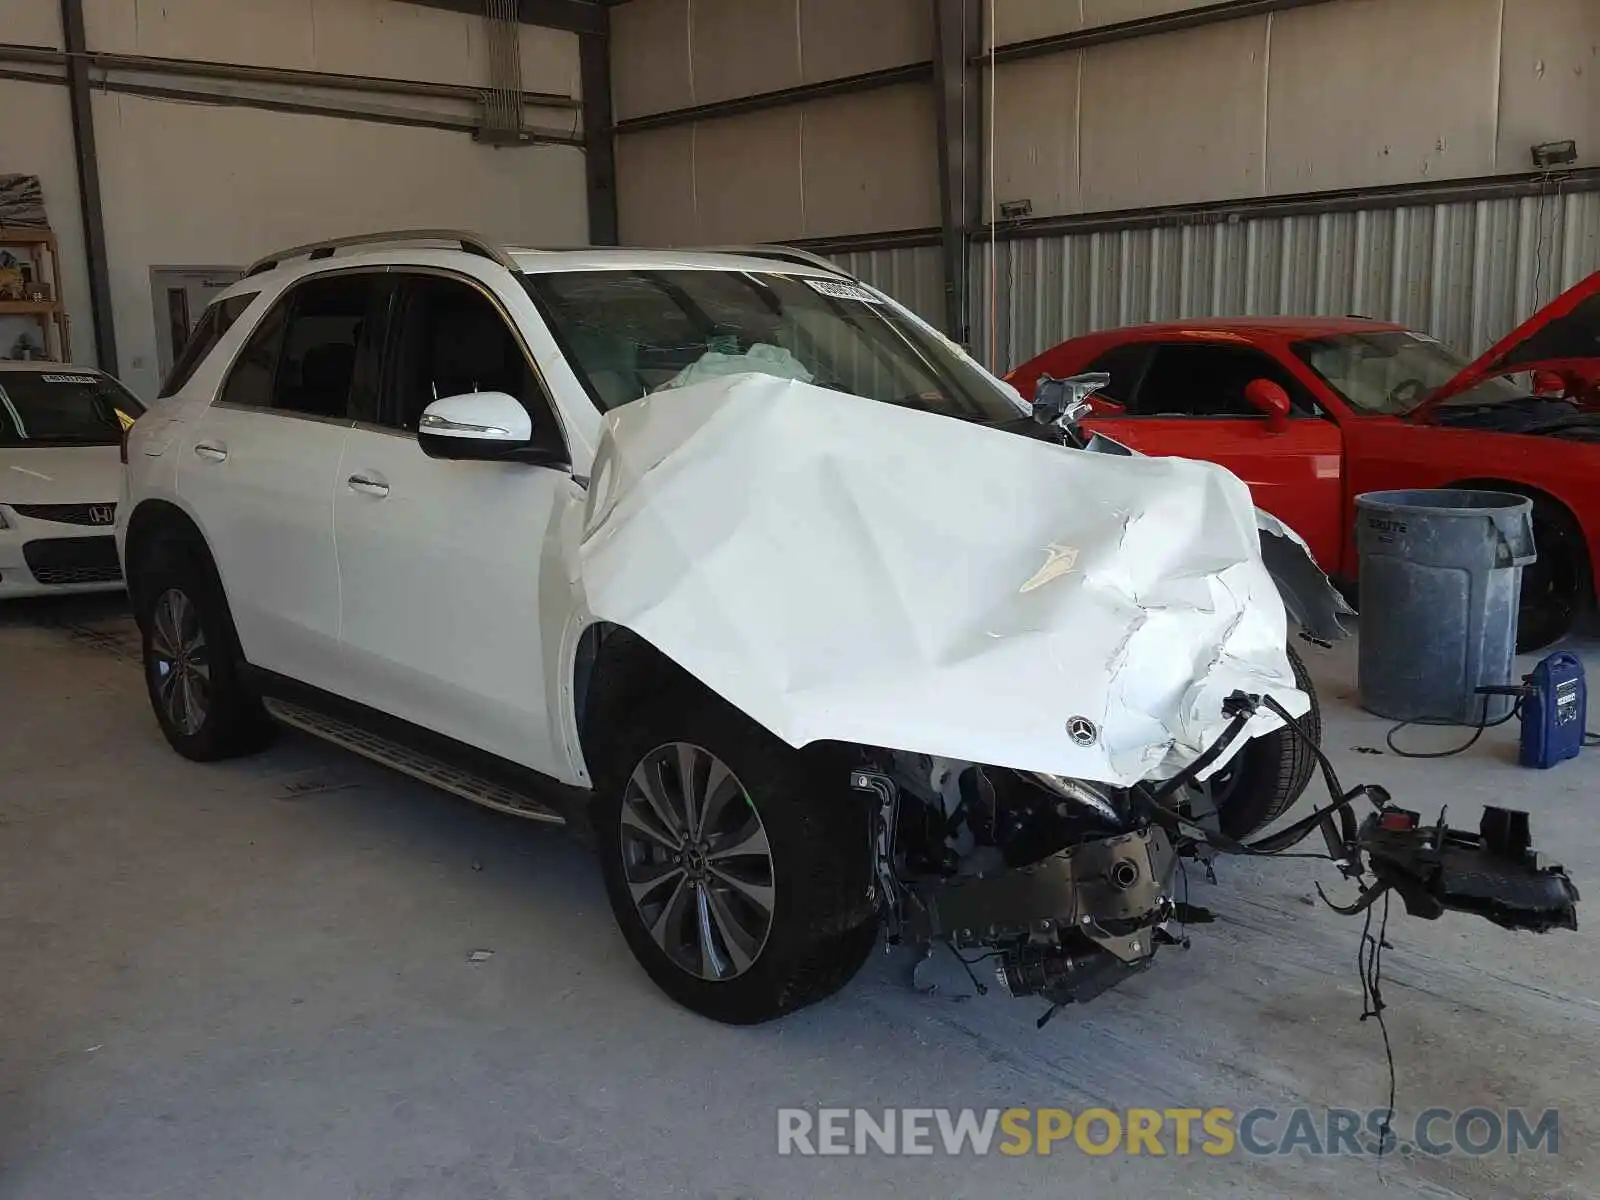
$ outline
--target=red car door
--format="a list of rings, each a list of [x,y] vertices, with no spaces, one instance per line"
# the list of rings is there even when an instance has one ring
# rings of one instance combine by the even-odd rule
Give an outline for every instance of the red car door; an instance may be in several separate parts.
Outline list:
[[[1223,465],[1249,485],[1256,505],[1288,524],[1305,539],[1323,569],[1337,572],[1345,541],[1342,514],[1342,439],[1338,426],[1321,411],[1309,389],[1274,358],[1258,348],[1228,340],[1124,344],[1102,356],[1088,370],[1108,370],[1113,378],[1106,395],[1118,403],[1101,405],[1100,413],[1084,422],[1086,429],[1109,436],[1146,454],[1201,459]],[[1287,392],[1295,409],[1286,421],[1273,422],[1245,397],[1246,386],[1261,378],[1277,384]]]

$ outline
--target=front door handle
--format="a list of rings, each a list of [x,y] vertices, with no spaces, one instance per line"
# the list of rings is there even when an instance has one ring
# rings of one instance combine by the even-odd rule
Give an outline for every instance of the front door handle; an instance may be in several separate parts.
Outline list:
[[[379,477],[358,474],[348,477],[347,484],[350,489],[355,492],[380,498],[386,497],[389,493],[389,485]]]
[[[226,446],[220,442],[202,441],[195,444],[193,448],[195,455],[203,459],[214,462],[221,462],[227,460],[228,454]]]

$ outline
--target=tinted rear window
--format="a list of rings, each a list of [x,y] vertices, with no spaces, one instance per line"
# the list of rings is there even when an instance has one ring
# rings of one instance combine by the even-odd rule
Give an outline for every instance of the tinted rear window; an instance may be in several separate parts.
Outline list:
[[[207,307],[175,360],[172,370],[158,393],[160,399],[174,394],[186,384],[210,352],[260,293],[253,292],[216,301]]]
[[[40,445],[118,445],[124,429],[145,411],[143,406],[122,386],[107,376],[64,368],[59,372],[0,372],[0,447],[13,448]]]

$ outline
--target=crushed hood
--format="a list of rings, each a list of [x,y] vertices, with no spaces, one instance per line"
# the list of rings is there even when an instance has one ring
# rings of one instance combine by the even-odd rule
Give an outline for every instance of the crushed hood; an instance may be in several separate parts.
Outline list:
[[[1594,273],[1536,313],[1426,399],[1409,415],[1412,420],[1427,422],[1438,419],[1439,406],[1489,379],[1524,371],[1547,370],[1558,373],[1569,372],[1585,378],[1600,364],[1600,272]]]
[[[631,629],[790,745],[839,740],[1126,785],[1177,773],[1224,731],[1223,700],[1235,690],[1271,694],[1298,716],[1310,707],[1287,662],[1285,609],[1261,560],[1254,511],[1245,485],[1217,466],[1187,460],[1113,457],[1077,451],[787,380],[745,374],[664,392],[610,412],[593,470],[580,557],[581,580],[592,615]],[[1251,737],[1275,727],[1276,718],[1262,712],[1245,731]]]

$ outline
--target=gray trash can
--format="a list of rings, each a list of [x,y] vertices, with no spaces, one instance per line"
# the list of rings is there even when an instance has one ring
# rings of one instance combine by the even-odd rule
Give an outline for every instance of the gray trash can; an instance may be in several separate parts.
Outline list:
[[[1478,697],[1476,686],[1511,684],[1522,570],[1535,559],[1530,499],[1513,494],[1485,491],[1440,489],[1373,492],[1356,497],[1360,619],[1358,685],[1361,706],[1376,714],[1398,720],[1437,720],[1472,725],[1505,717],[1512,710],[1513,697]]]

